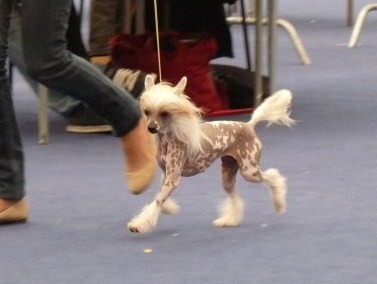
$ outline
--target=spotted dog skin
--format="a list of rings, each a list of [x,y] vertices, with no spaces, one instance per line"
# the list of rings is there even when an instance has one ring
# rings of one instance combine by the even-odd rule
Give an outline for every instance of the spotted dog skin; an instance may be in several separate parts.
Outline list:
[[[188,157],[186,144],[176,139],[173,133],[162,134],[158,134],[158,153],[157,157],[159,165],[163,171],[165,176],[163,185],[162,192],[169,192],[178,186],[180,176],[187,177],[193,176],[203,172],[218,158],[222,158],[222,176],[233,177],[239,169],[243,177],[248,181],[261,182],[261,173],[259,167],[259,162],[263,146],[249,123],[243,122],[217,121],[215,122],[204,122],[198,125],[211,141],[203,140],[203,151],[198,153],[193,157]],[[168,196],[164,195],[158,200],[158,204],[162,203]]]
[[[179,170],[181,176],[188,177],[204,172],[217,158],[221,157],[229,159],[234,159],[240,167],[241,172],[249,176],[255,176],[256,180],[261,180],[258,172],[259,168],[258,164],[261,156],[262,145],[260,141],[256,136],[251,126],[243,122],[217,121],[215,122],[207,122],[203,123],[199,126],[212,142],[212,146],[208,141],[203,141],[203,152],[200,152],[190,159],[188,159],[185,145],[183,142],[176,140],[172,134],[163,135],[159,135],[158,161],[161,168],[166,170],[166,175],[170,175]]]

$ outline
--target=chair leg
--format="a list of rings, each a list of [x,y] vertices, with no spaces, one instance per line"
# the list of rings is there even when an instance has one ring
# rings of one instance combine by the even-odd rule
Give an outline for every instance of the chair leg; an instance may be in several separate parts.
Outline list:
[[[367,16],[369,12],[376,10],[377,10],[377,4],[368,4],[363,7],[359,13],[354,26],[348,45],[349,48],[352,48],[356,46],[359,40],[361,31],[364,24]]]
[[[293,44],[302,64],[307,65],[311,64],[311,61],[307,52],[299,36],[297,31],[293,25],[289,21],[282,19],[277,19],[276,22],[277,25],[285,29],[289,36]],[[227,17],[227,20],[228,24],[239,24],[243,21],[241,17]],[[249,17],[246,19],[246,23],[254,26],[256,21],[254,17]],[[263,23],[265,26],[268,22],[267,18],[263,18]]]
[[[354,1],[352,0],[347,0],[347,8],[346,21],[346,25],[348,26],[352,26],[353,24],[353,15],[354,5]]]
[[[268,74],[270,75],[269,86],[269,90],[271,94],[275,92],[276,74],[277,45],[276,41],[277,37],[276,35],[277,17],[277,4],[275,0],[268,0],[268,4],[267,9],[268,13],[268,17],[267,17],[272,24],[268,25]]]
[[[48,89],[44,86],[40,84],[38,86],[38,105],[39,103],[38,110],[38,143],[41,144],[48,144],[49,142],[49,130],[48,109]]]
[[[261,0],[254,0],[255,4],[254,9],[255,16],[254,20],[255,24],[255,51],[254,55],[255,63],[255,85],[254,89],[255,93],[254,102],[253,102],[255,107],[261,104],[263,95],[262,67],[262,34],[261,29],[263,24],[262,19],[262,5]],[[240,17],[242,21],[247,22],[245,18]]]
[[[299,36],[297,31],[293,25],[289,22],[283,19],[277,19],[277,25],[283,27],[289,35],[298,55],[302,64],[305,65],[310,65],[311,61],[307,52],[300,37]]]

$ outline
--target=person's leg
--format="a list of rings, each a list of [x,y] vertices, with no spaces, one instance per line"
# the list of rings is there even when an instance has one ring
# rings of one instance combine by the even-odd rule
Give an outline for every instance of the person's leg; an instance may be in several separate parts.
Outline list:
[[[23,0],[21,28],[22,26],[23,49],[27,71],[30,76],[47,87],[72,96],[87,104],[114,126],[116,135],[121,136],[130,131],[138,122],[140,118],[140,112],[138,104],[130,95],[116,86],[95,67],[85,60],[73,54],[66,49],[66,39],[65,37],[72,0]]]
[[[65,37],[70,9],[73,1],[63,0],[24,0],[22,12],[22,28],[23,48],[27,70],[32,77],[48,87],[64,93],[68,93],[85,103],[108,121],[113,127],[115,136],[121,137],[122,146],[125,153],[128,184],[132,192],[139,192],[146,188],[153,178],[156,168],[155,156],[149,145],[153,139],[148,133],[141,117],[141,113],[138,102],[128,93],[113,84],[103,73],[90,63],[67,51]]]
[[[68,122],[67,131],[71,132],[86,133],[111,132],[111,126],[102,118],[80,101],[69,96],[53,90],[49,90],[49,108],[50,108],[64,117]],[[26,72],[26,67],[24,62],[24,58],[22,50],[21,23],[19,12],[19,9],[15,8],[12,14],[9,34],[8,37],[8,56],[12,62],[32,88],[35,94],[38,94],[37,86],[37,82],[31,79]],[[67,31],[67,37],[68,41],[75,35],[71,40],[81,40],[74,31],[80,27],[78,26],[71,26],[69,34]],[[86,59],[88,57],[84,52],[82,44],[77,43],[70,47]],[[76,24],[76,21],[71,20],[69,25]],[[78,15],[71,13],[71,19]]]
[[[22,75],[27,81],[32,89],[37,95],[37,82],[33,80],[27,75],[26,70],[22,48],[21,26],[20,17],[18,9],[14,9],[12,14],[10,27],[8,39],[8,54],[10,59],[15,66],[19,70]],[[81,104],[79,101],[69,96],[59,93],[55,91],[51,90],[49,94],[49,106],[55,111],[65,116],[72,112],[75,108]]]
[[[23,153],[20,134],[18,128],[15,116],[9,85],[6,68],[6,60],[7,38],[9,26],[10,13],[13,5],[13,1],[4,0],[0,0],[0,134],[0,223],[25,220],[27,217],[27,209],[25,204],[22,204],[22,212],[15,209],[15,205],[25,196],[24,186]],[[17,209],[20,205],[16,205]]]

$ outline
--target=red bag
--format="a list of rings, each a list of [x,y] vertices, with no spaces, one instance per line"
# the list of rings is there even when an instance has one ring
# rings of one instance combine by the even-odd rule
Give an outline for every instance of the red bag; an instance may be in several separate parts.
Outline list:
[[[203,36],[185,37],[173,32],[160,33],[160,51],[161,59],[162,79],[173,84],[177,84],[184,75],[188,78],[188,83],[185,92],[192,99],[195,104],[203,109],[207,113],[224,109],[228,109],[228,102],[223,96],[219,96],[210,71],[210,67],[209,63],[216,53],[217,47],[215,39]],[[122,34],[117,35],[111,39],[112,53],[113,62],[123,68],[142,70],[148,73],[154,73],[158,75],[158,61],[156,39],[155,35],[151,33],[138,34],[140,35]]]

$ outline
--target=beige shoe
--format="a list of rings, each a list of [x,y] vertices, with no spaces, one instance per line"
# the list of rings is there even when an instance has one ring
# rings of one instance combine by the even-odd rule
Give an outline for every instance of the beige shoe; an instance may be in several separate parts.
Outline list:
[[[147,130],[145,118],[143,117],[135,128],[129,133],[123,137],[121,139],[126,162],[125,167],[125,174],[126,182],[130,191],[134,194],[140,194],[148,187],[153,180],[157,171],[156,148],[154,137]]]
[[[21,222],[26,222],[28,217],[29,211],[29,207],[25,200],[21,200],[16,203],[4,211],[0,213],[0,224],[5,224]]]
[[[147,188],[153,180],[156,172],[157,166],[155,162],[148,162],[144,167],[139,170],[132,172],[125,172],[125,176],[128,187],[130,191],[134,194],[139,194],[146,190]]]

